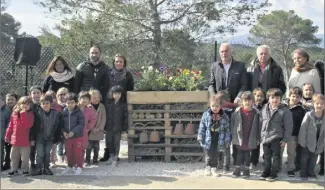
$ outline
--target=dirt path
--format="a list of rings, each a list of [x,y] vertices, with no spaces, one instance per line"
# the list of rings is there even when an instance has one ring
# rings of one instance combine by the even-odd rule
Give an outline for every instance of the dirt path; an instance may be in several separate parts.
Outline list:
[[[266,181],[223,178],[217,178],[209,177],[205,178],[189,177],[133,177],[129,176],[125,177],[119,176],[102,176],[98,177],[94,176],[71,176],[39,177],[23,177],[19,176],[12,178],[8,178],[2,175],[1,182],[1,189],[23,189],[27,188],[40,189],[50,188],[52,189],[56,188],[83,189],[99,189],[136,188],[146,189],[151,188],[184,188],[188,189],[193,188],[236,188],[263,189],[267,188],[278,189],[283,189],[287,188],[294,189],[324,189],[322,182],[311,182],[301,183],[301,180],[287,182],[287,181],[266,182]]]

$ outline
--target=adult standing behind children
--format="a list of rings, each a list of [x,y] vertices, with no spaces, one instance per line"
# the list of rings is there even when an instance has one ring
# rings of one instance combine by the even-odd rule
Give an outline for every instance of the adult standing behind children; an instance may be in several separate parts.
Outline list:
[[[296,49],[292,54],[292,58],[294,63],[294,67],[292,70],[289,80],[288,85],[289,83],[289,88],[298,87],[302,89],[303,85],[307,82],[312,83],[314,87],[314,92],[317,93],[321,93],[320,77],[318,71],[315,66],[309,63],[310,57],[308,53],[302,48],[298,49]]]
[[[68,65],[66,61],[60,56],[55,56],[48,66],[46,71],[46,75],[47,75],[43,82],[42,87],[42,92],[45,93],[49,90],[51,90],[55,92],[57,92],[59,88],[64,87],[68,89],[69,91],[73,91],[75,82],[74,74],[73,74],[71,69]]]
[[[77,94],[81,91],[88,91],[91,89],[96,89],[100,91],[102,95],[106,97],[106,96],[108,89],[109,80],[108,76],[109,68],[104,62],[101,58],[101,50],[98,45],[94,45],[90,48],[89,53],[89,58],[86,62],[81,63],[77,66],[76,71],[75,78],[76,80],[74,88],[74,93]]]

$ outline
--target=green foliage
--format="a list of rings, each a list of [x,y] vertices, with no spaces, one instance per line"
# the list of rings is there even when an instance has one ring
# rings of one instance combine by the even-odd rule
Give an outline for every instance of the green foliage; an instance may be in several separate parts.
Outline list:
[[[1,45],[2,47],[7,45],[12,44],[12,43],[11,39],[14,39],[18,37],[19,35],[19,33],[18,33],[21,27],[21,23],[16,21],[15,20],[10,14],[6,13],[1,13]]]

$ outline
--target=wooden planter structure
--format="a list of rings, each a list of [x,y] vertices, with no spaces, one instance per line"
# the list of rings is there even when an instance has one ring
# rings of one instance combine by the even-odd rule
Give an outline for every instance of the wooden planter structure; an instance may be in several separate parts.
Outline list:
[[[208,95],[208,91],[148,91],[144,92],[127,92],[129,117],[128,144],[128,157],[130,162],[138,160],[157,160],[169,162],[171,161],[186,162],[190,161],[194,162],[202,160],[204,154],[202,149],[196,140],[198,127],[203,113],[207,109]],[[184,127],[184,131],[188,123],[194,124],[196,130],[194,135],[189,135],[183,134],[179,135],[175,135],[174,132],[175,127],[177,123],[182,123]],[[154,142],[150,141],[150,135],[153,131],[158,132],[159,136]]]

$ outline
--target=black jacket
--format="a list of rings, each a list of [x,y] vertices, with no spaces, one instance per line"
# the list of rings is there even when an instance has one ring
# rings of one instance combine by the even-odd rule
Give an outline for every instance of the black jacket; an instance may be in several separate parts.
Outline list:
[[[283,93],[283,95],[286,91],[286,87],[283,74],[283,69],[277,64],[273,58],[269,58],[271,59],[269,64],[265,69],[262,81],[260,84],[259,80],[260,74],[260,69],[259,64],[257,59],[255,60],[253,68],[253,72],[251,89],[249,90],[252,90],[258,87],[261,87],[265,93],[271,88],[276,88],[280,89]]]
[[[39,109],[41,109],[40,105],[36,104],[33,104],[32,109],[32,110],[34,114],[34,123],[31,129],[30,130],[30,135],[29,133],[30,141],[34,141],[36,142],[37,137],[39,133],[41,122],[39,113]]]
[[[74,91],[77,95],[80,91],[87,91],[91,89],[92,88],[94,88],[100,91],[103,97],[106,97],[107,92],[108,88],[109,80],[107,73],[108,73],[109,67],[102,61],[97,65],[93,65],[91,62],[87,61],[78,65],[76,70]]]
[[[109,75],[109,85],[108,90],[110,90],[113,86],[118,85],[120,85],[124,90],[124,94],[123,92],[120,101],[123,102],[127,102],[127,98],[126,100],[127,95],[127,91],[133,91],[134,89],[134,81],[132,73],[128,70],[126,72],[125,78],[119,81],[117,81],[115,80],[110,68],[109,72],[108,77]],[[108,100],[107,101],[113,97],[109,96],[111,95],[107,96]]]
[[[307,110],[300,102],[299,104],[290,108],[289,108],[292,114],[293,120],[293,125],[292,136],[298,136],[303,119],[307,111]],[[288,105],[289,101],[288,99],[285,99],[283,102]]]
[[[41,138],[45,140],[50,140],[55,144],[60,141],[61,141],[60,136],[61,136],[60,132],[62,124],[63,126],[63,121],[62,117],[60,113],[54,109],[51,109],[51,110],[48,116],[46,114],[42,109],[39,109],[40,121],[41,125],[40,126],[40,130],[38,134],[38,138]]]
[[[227,81],[228,85],[227,87],[223,85],[223,77],[225,72],[223,66],[224,65],[220,62],[214,62],[211,67],[211,74],[210,79],[209,88],[208,88],[210,96],[211,96],[218,92],[219,91],[224,90],[228,91],[230,98],[231,102],[233,102],[237,96],[239,99],[241,94],[242,93],[247,90],[247,72],[245,67],[245,63],[237,61],[233,59],[230,67],[228,73],[228,79]]]
[[[49,90],[51,90],[55,92],[57,92],[59,88],[63,87],[67,88],[69,92],[73,92],[74,89],[75,79],[74,77],[65,82],[58,82],[54,80],[52,76],[48,75],[44,80],[42,86],[42,92],[45,93]]]
[[[105,128],[105,131],[110,132],[118,132],[127,131],[128,127],[128,117],[127,104],[122,102],[118,102],[116,103],[112,101],[108,103],[106,114],[107,112],[107,120]]]

